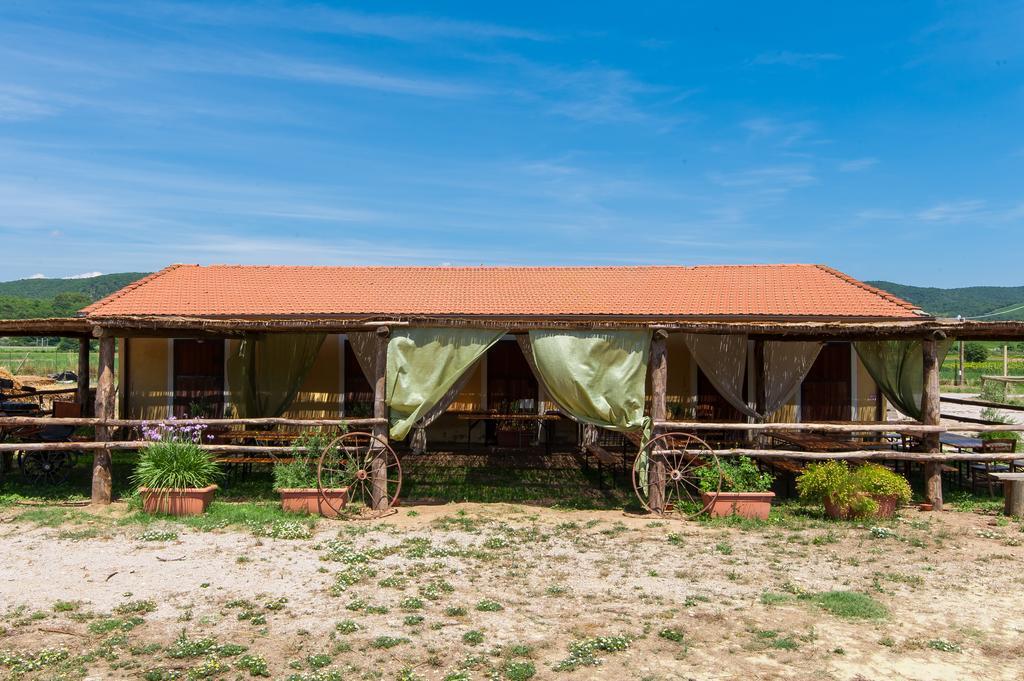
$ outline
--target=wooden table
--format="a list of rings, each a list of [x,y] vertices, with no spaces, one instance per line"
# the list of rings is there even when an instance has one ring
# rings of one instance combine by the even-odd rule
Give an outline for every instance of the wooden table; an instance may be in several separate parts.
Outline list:
[[[855,438],[843,437],[803,431],[771,431],[770,436],[773,440],[777,440],[802,450],[810,452],[832,452],[855,451],[878,447],[874,444],[868,444]]]
[[[1019,517],[1024,516],[1024,473],[1006,472],[994,472],[989,475],[1003,482],[1004,494],[1004,512],[1006,515]]]
[[[942,433],[939,438],[940,444],[956,448],[959,451],[969,450],[975,452],[981,449],[984,445],[984,441],[979,438],[971,437],[953,433]]]
[[[251,441],[258,445],[280,444],[285,445],[292,444],[303,435],[299,433],[280,431],[242,430],[227,430],[215,435],[220,439],[235,442],[240,442]]]
[[[533,422],[540,423],[544,429],[545,453],[550,455],[553,438],[551,425],[562,418],[561,414],[557,413],[532,414],[526,413],[469,412],[468,412],[458,412],[457,419],[468,421],[467,432],[467,445],[471,442],[473,429],[480,423],[489,421],[500,422]],[[485,445],[488,443],[485,434]]]

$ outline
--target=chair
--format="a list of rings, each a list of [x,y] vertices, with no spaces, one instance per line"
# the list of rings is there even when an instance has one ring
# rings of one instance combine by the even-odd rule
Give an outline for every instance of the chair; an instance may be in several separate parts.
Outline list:
[[[994,464],[989,461],[985,461],[980,469],[972,465],[976,484],[978,473],[982,475],[982,481],[987,485],[990,497],[994,497],[994,485],[1000,481],[992,476],[992,472],[1003,472],[1011,469],[1014,464]],[[984,440],[979,452],[983,454],[997,454],[1012,453],[1016,451],[1017,442],[1016,438],[995,438]]]

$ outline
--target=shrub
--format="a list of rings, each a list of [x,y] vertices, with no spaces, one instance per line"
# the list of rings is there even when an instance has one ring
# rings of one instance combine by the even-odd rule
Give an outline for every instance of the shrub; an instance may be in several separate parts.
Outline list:
[[[800,500],[811,503],[824,503],[827,499],[838,504],[847,504],[853,493],[847,462],[841,461],[829,461],[824,463],[813,463],[808,465],[805,470],[796,480],[796,484]]]
[[[997,410],[991,407],[983,410],[981,414],[981,418],[992,422],[1004,424],[1015,424],[1016,422],[1011,418],[1004,415]],[[994,431],[990,432],[984,432],[979,435],[980,439],[1012,439],[1019,442],[1021,433],[1014,431]]]
[[[333,439],[329,434],[318,431],[306,431],[293,443],[292,461],[275,464],[273,470],[275,489],[308,489],[317,488],[317,468],[321,457],[324,451]],[[342,483],[332,477],[324,481],[326,487],[340,486]]]
[[[130,480],[138,486],[154,489],[200,488],[210,485],[220,476],[220,468],[212,456],[199,447],[201,429],[187,426],[179,428],[171,426],[157,429],[144,429],[145,437],[152,441],[141,450],[135,471]]]
[[[720,459],[721,481],[720,492],[763,492],[769,490],[774,479],[771,474],[760,470],[752,459],[746,456]],[[713,466],[702,466],[696,470],[699,486],[702,492],[715,492],[718,485],[718,475]]]
[[[988,359],[989,353],[985,345],[979,342],[966,342],[964,349],[964,359],[968,362],[984,362]]]
[[[899,501],[904,503],[910,500],[911,494],[909,485],[904,478],[877,464],[865,464],[851,470],[846,461],[830,461],[824,463],[810,464],[797,479],[796,483],[800,498],[803,502],[829,504],[838,508],[843,517],[859,518],[870,517],[878,512],[878,504],[872,496],[896,496]]]
[[[872,495],[883,496],[895,496],[900,503],[907,503],[911,497],[911,487],[905,478],[878,464],[868,463],[856,468],[851,474],[851,480],[855,490]]]

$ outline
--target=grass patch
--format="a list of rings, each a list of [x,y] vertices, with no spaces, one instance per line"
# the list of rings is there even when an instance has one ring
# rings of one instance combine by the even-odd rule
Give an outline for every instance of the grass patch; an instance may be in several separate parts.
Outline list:
[[[889,611],[885,606],[867,595],[861,593],[849,591],[830,591],[817,594],[811,594],[805,597],[813,602],[821,608],[838,617],[845,619],[879,620],[889,617]]]

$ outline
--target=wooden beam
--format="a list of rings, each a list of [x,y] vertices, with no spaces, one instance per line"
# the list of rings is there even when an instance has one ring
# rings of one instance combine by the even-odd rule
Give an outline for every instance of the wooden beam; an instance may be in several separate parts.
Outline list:
[[[365,418],[341,419],[298,419],[276,418],[222,419],[159,419],[155,420],[84,417],[80,418],[66,417],[49,417],[1,416],[0,426],[16,427],[58,425],[91,426],[105,426],[111,428],[136,427],[161,424],[173,424],[179,426],[195,425],[218,426],[288,426],[311,427],[321,426],[332,427],[346,426],[351,427],[370,427],[387,423],[387,419]]]
[[[923,368],[922,415],[921,420],[924,425],[939,426],[941,418],[940,404],[940,365],[936,341],[929,337],[922,341]],[[939,462],[931,461],[924,464],[925,490],[925,500],[932,504],[933,511],[941,511],[943,502],[942,489],[942,470]],[[922,449],[924,453],[933,455],[942,452],[938,433],[927,433],[922,436]]]
[[[378,421],[373,427],[373,434],[379,442],[388,443],[388,409],[386,401],[386,379],[387,351],[390,333],[390,329],[386,326],[381,326],[376,329],[377,339],[375,363],[374,392],[374,417]],[[387,507],[389,498],[387,487],[385,462],[379,457],[375,457],[372,462],[371,471],[371,505],[376,510],[382,510]]]
[[[79,344],[77,378],[77,401],[81,409],[80,413],[83,417],[89,415],[91,411],[90,398],[90,338],[79,338]]]
[[[667,416],[667,379],[668,375],[667,358],[667,333],[663,330],[658,330],[652,335],[649,365],[652,395],[651,406],[651,420],[664,420]],[[648,472],[648,507],[656,513],[664,513],[666,476],[664,460],[656,458],[649,461]]]
[[[252,319],[137,315],[102,319],[104,328],[117,330],[118,336],[131,336],[244,335],[250,333],[266,333],[303,331],[329,333],[364,330],[380,325],[425,327],[500,328],[518,334],[533,329],[581,329],[638,328],[697,333],[724,334],[746,334],[752,337],[783,338],[798,340],[918,339],[935,332],[965,339],[988,339],[1011,340],[1024,339],[1024,321],[987,322],[963,321],[925,317],[917,319],[846,319],[826,318],[785,319],[760,317],[737,318],[625,316],[587,316],[583,315],[539,316],[405,315],[401,316],[369,315],[347,318],[322,316]],[[3,325],[0,321],[0,335],[4,335]]]
[[[111,419],[115,417],[115,338],[110,335],[101,335],[99,346],[98,386],[97,384],[95,415],[100,419]],[[98,449],[94,452],[91,499],[93,504],[109,504],[112,499],[112,469],[110,449]],[[106,442],[111,439],[112,431],[108,426],[97,426],[95,434],[96,442]]]
[[[985,400],[947,397],[943,397],[941,402],[946,403],[985,407],[1013,411],[1024,411],[1024,405],[1012,404],[1007,404]],[[950,417],[943,415],[943,418],[950,418]]]
[[[813,461],[834,460],[866,460],[928,462],[977,462],[1014,460],[1020,457],[1020,453],[974,453],[954,452],[935,454],[889,450],[862,450],[842,452],[810,452],[799,450],[769,450],[746,448],[713,450],[717,456],[747,456],[764,459],[788,459]],[[24,451],[60,451],[137,450],[148,446],[151,441],[128,441],[37,443],[0,443],[0,453]],[[296,451],[306,451],[303,447],[217,444],[200,444],[200,448],[211,453],[234,454],[257,454],[288,455]]]

